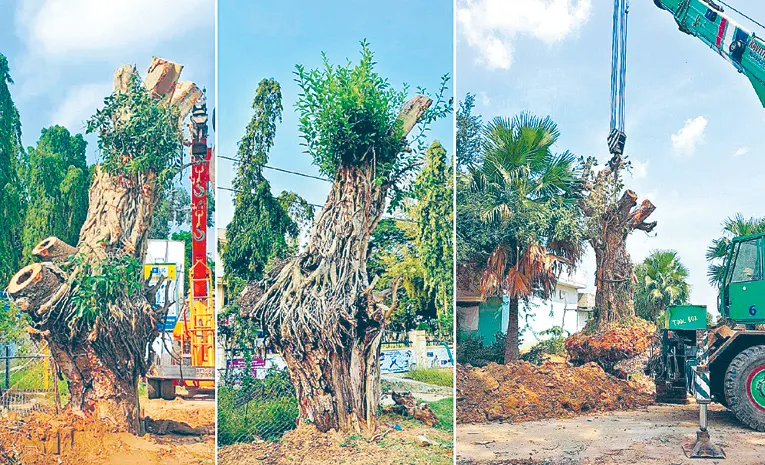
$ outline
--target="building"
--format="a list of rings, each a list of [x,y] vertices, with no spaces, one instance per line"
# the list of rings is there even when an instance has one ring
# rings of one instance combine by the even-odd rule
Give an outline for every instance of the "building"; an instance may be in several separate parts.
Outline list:
[[[560,276],[556,286],[549,299],[532,298],[529,302],[522,302],[519,308],[519,335],[522,341],[521,349],[528,348],[547,337],[541,333],[554,327],[562,327],[565,334],[572,334],[581,330],[590,318],[594,305],[594,296],[590,293],[585,292],[584,273],[580,271],[574,274],[565,274]],[[458,270],[457,309],[457,328],[461,334],[471,334],[479,336],[485,345],[491,344],[498,332],[506,333],[509,319],[509,300],[507,296],[484,298],[480,296],[477,283],[481,281],[479,276],[467,276],[460,279],[460,271],[470,273],[465,270]]]

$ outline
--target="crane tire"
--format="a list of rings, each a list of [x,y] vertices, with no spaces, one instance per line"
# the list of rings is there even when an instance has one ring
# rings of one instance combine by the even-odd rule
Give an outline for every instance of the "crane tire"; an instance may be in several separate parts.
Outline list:
[[[749,348],[741,352],[732,360],[727,369],[724,380],[725,395],[729,408],[742,423],[757,431],[765,431],[765,345],[757,345]]]

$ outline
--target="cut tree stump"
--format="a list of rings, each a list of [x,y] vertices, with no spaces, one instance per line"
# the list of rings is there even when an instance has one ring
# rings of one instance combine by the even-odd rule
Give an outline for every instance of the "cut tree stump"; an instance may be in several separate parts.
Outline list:
[[[439,422],[439,420],[430,406],[426,402],[417,403],[411,392],[406,392],[398,393],[394,390],[391,395],[393,400],[396,404],[398,409],[401,413],[414,418],[429,426],[436,426]]]
[[[51,236],[38,243],[32,251],[32,255],[39,258],[43,261],[62,262],[67,260],[76,254],[78,250],[76,247],[71,246],[54,236]]]

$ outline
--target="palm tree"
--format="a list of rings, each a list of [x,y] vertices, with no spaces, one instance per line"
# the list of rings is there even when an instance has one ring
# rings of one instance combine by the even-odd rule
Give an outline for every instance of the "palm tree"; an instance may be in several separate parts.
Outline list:
[[[635,310],[637,315],[652,322],[656,322],[660,314],[669,306],[687,303],[691,288],[687,281],[689,274],[688,269],[681,263],[677,252],[673,250],[655,250],[636,268],[637,281],[635,292]]]
[[[723,223],[723,234],[720,238],[713,240],[706,252],[706,259],[708,263],[708,270],[707,274],[710,284],[718,288],[723,284],[724,268],[724,260],[728,253],[733,238],[752,234],[765,233],[765,218],[754,218],[756,217],[745,218],[741,213],[737,213],[735,216],[727,218]]]
[[[505,350],[505,363],[518,359],[518,315],[519,301],[529,299],[534,296],[549,297],[563,268],[575,266],[581,254],[583,246],[581,216],[577,201],[580,190],[577,158],[569,152],[554,153],[551,148],[560,136],[557,126],[549,117],[541,118],[525,113],[511,119],[499,117],[492,120],[483,130],[483,155],[481,164],[470,171],[472,189],[483,194],[485,201],[481,206],[480,216],[488,227],[498,228],[500,232],[498,241],[487,261],[480,288],[484,294],[503,294],[508,295],[510,311]]]

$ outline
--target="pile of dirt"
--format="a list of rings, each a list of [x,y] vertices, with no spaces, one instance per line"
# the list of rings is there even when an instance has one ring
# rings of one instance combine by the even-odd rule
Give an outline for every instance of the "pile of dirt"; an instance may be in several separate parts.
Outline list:
[[[432,465],[443,465],[452,464],[452,433],[428,427],[414,421],[383,417],[380,427],[375,433],[365,434],[349,434],[333,431],[321,434],[313,425],[302,425],[285,435],[277,442],[264,441],[226,446],[218,450],[218,465],[250,465],[254,463],[266,465],[291,465],[295,464],[316,465],[331,463],[336,464],[364,464],[385,465],[426,463]],[[422,435],[426,438],[429,444],[424,446],[421,442]]]
[[[168,424],[175,427],[180,424],[187,428],[197,429],[200,434],[148,434],[139,437],[119,430],[107,421],[98,421],[73,415],[66,409],[58,415],[52,412],[34,412],[21,416],[5,411],[0,418],[0,463],[24,465],[79,465],[85,463],[92,465],[112,464],[123,465],[138,463],[172,465],[213,464],[215,455],[214,430],[214,401],[149,401],[143,398],[141,402],[156,424],[162,425],[166,430]]]
[[[592,363],[577,367],[564,363],[548,362],[540,366],[521,361],[506,365],[490,364],[482,369],[457,365],[457,422],[462,423],[482,423],[496,421],[519,422],[553,418],[564,418],[592,412],[635,408],[651,404],[654,396],[646,391],[645,384],[622,380],[606,373],[599,365]]]
[[[575,364],[583,364],[595,362],[609,371],[620,362],[636,359],[635,363],[625,363],[612,374],[636,372],[640,371],[640,365],[647,361],[647,351],[656,339],[656,325],[641,319],[636,319],[630,326],[613,326],[605,330],[599,331],[592,334],[587,334],[583,331],[575,334],[566,339],[565,346],[571,362]]]

